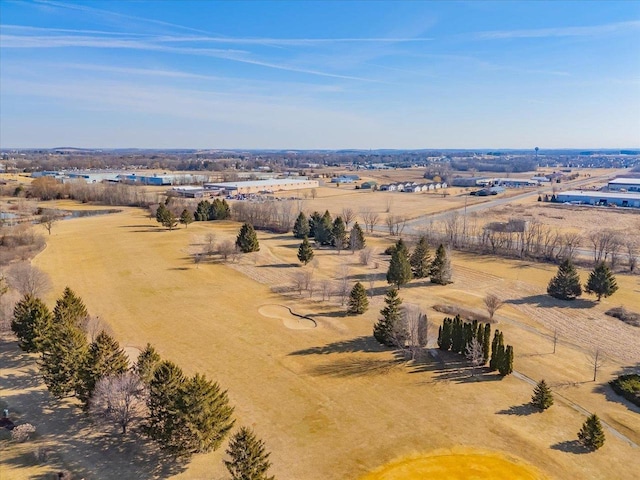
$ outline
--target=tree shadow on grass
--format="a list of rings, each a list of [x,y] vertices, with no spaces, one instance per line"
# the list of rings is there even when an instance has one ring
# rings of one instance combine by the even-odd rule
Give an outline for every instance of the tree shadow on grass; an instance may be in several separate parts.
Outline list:
[[[519,305],[528,304],[534,304],[540,308],[559,308],[582,309],[593,308],[597,303],[597,302],[590,300],[578,298],[574,300],[561,300],[553,298],[549,295],[540,294],[538,295],[533,295],[515,299],[505,300],[505,304]]]
[[[258,268],[267,268],[265,267],[274,268],[295,268],[304,266],[300,263],[280,263],[278,264],[271,264],[259,265]]]
[[[635,413],[640,414],[640,407],[634,404],[621,395],[618,395],[612,388],[609,384],[602,384],[594,387],[593,390],[594,393],[599,393],[604,395],[607,401],[616,403],[624,405],[626,408]]]
[[[346,358],[341,358],[330,363],[319,365],[314,367],[309,370],[310,374],[316,376],[325,376],[339,378],[386,375],[395,370],[401,369],[405,362],[396,359]]]
[[[577,440],[572,440],[570,441],[565,441],[559,442],[550,446],[551,449],[561,451],[566,453],[579,454],[583,454],[591,452],[586,448]]]
[[[534,413],[538,413],[540,410],[533,406],[529,402],[521,405],[514,405],[509,407],[509,408],[497,411],[496,414],[505,415],[526,416],[530,415]]]
[[[299,350],[291,352],[287,355],[293,356],[308,355],[323,355],[335,353],[348,353],[361,352],[376,353],[388,351],[370,336],[360,336],[352,339],[330,343],[326,345]]]
[[[428,349],[429,355],[423,355],[413,361],[413,370],[409,373],[416,373],[431,372],[433,375],[434,382],[444,381],[458,383],[465,383],[491,381],[498,381],[503,378],[490,370],[486,367],[473,367],[463,356],[449,352],[443,352],[437,349]]]

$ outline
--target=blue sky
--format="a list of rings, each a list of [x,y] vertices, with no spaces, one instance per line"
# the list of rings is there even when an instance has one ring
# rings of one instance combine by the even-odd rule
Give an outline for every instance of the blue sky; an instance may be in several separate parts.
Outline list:
[[[73,146],[84,147],[197,148],[534,148],[640,148],[640,1],[428,2],[195,1],[127,2],[123,0],[82,2],[63,0],[18,1],[0,0],[0,148]]]

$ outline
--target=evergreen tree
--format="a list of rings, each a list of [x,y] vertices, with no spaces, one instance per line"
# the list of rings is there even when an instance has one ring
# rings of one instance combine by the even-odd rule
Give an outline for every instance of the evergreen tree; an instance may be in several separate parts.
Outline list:
[[[410,257],[410,261],[412,272],[414,278],[424,278],[429,276],[431,264],[431,257],[426,237],[422,236],[419,241]]]
[[[605,441],[605,437],[601,422],[596,414],[593,414],[587,418],[578,434],[578,439],[582,445],[591,450],[596,450],[603,446]]]
[[[411,267],[408,256],[408,249],[401,238],[396,244],[396,247],[392,254],[386,278],[388,283],[395,285],[398,289],[409,282],[412,278]]]
[[[339,252],[348,246],[348,241],[346,227],[342,217],[338,216],[333,223],[331,233],[333,247],[334,245]]]
[[[150,343],[147,343],[145,348],[138,356],[134,369],[135,372],[146,386],[150,386],[149,385],[154,376],[155,371],[161,361],[161,357]]]
[[[188,228],[188,225],[194,221],[193,214],[192,216],[191,212],[186,209],[185,208],[182,212],[179,220],[181,224],[185,225],[186,228]]]
[[[307,237],[305,236],[302,242],[299,247],[297,256],[300,262],[306,265],[307,263],[313,259],[314,254],[311,246],[309,242]]]
[[[450,259],[448,258],[446,250],[443,244],[440,244],[436,252],[435,258],[431,264],[430,271],[429,273],[431,282],[436,284],[445,285],[451,283],[451,272]]]
[[[357,282],[351,291],[348,306],[347,314],[352,315],[359,315],[364,313],[368,308],[368,300],[365,288],[363,286],[360,282]]]
[[[230,406],[226,391],[221,391],[219,385],[206,379],[203,375],[197,374],[184,382],[178,398],[179,424],[178,435],[174,435],[174,446],[173,450],[180,455],[189,455],[197,453],[206,453],[217,449],[228,434],[234,423],[232,416],[234,408]]]
[[[56,305],[53,312],[54,316],[54,322],[58,324],[66,322],[78,326],[88,316],[88,312],[81,298],[75,294],[75,292],[68,287],[66,287],[61,298],[57,300]]]
[[[230,456],[230,460],[224,460],[225,465],[231,476],[231,480],[274,480],[275,476],[269,476],[267,472],[271,465],[268,459],[271,454],[266,451],[264,442],[256,438],[252,430],[246,427],[241,427],[239,431],[231,438],[226,453]]]
[[[170,361],[162,361],[157,367],[149,384],[149,395],[147,401],[149,413],[144,429],[146,434],[163,448],[172,451],[181,441],[178,434],[180,426],[180,414],[178,406],[185,381],[184,375],[181,369]]]
[[[382,316],[374,326],[373,333],[376,340],[383,345],[391,347],[396,346],[398,339],[402,336],[400,331],[402,327],[402,317],[400,308],[402,301],[398,294],[398,289],[392,288],[387,291],[384,300],[386,305],[380,312]]]
[[[492,341],[491,348],[491,354],[489,367],[492,372],[498,369],[502,359],[501,355],[504,353],[504,342],[502,332],[496,330]]]
[[[201,200],[197,205],[194,217],[196,221],[205,221],[209,220],[211,214],[211,210],[212,206],[208,200]]]
[[[164,203],[160,203],[156,211],[156,221],[159,223],[163,224],[167,214],[168,210]]]
[[[464,326],[462,321],[459,315],[457,315],[453,318],[452,325],[452,334],[451,338],[452,342],[451,350],[456,353],[463,353],[465,346],[465,341]]]
[[[483,348],[483,353],[484,357],[483,365],[489,361],[490,352],[491,338],[491,327],[489,323],[484,325]]]
[[[441,350],[447,351],[451,349],[452,343],[452,325],[453,321],[450,317],[446,317],[443,321],[443,325],[439,328],[438,345]]]
[[[552,393],[550,389],[543,378],[535,387],[531,401],[532,405],[542,411],[547,409],[552,406],[554,402]]]
[[[319,212],[315,211],[311,216],[309,220],[309,238],[315,238],[316,232],[318,227],[322,221],[322,216]]]
[[[178,223],[178,219],[172,210],[169,209],[164,213],[162,222],[161,222],[164,227],[169,229],[171,231],[176,227]]]
[[[513,371],[513,363],[514,357],[513,348],[511,345],[507,345],[503,352],[498,354],[500,361],[498,368],[500,375],[505,376],[511,374]],[[501,345],[497,345],[499,350],[502,348]]]
[[[309,222],[307,218],[303,212],[300,212],[295,222],[293,229],[293,234],[295,238],[301,239],[310,236],[310,229]]]
[[[78,398],[87,406],[92,393],[98,380],[104,376],[117,375],[126,372],[129,367],[128,357],[114,338],[103,331],[99,333],[95,340],[89,347],[89,351],[85,362],[80,368],[80,382],[77,394]]]
[[[258,240],[257,235],[252,225],[246,222],[241,228],[238,234],[236,241],[236,246],[244,253],[259,251],[260,249]]]
[[[612,272],[604,262],[601,262],[596,265],[591,273],[585,286],[585,291],[590,294],[595,294],[597,297],[597,301],[600,301],[602,297],[608,297],[618,290],[617,282]]]
[[[230,218],[231,214],[231,211],[229,206],[225,199],[216,198],[211,205],[209,212],[209,220],[224,220]]]
[[[11,329],[18,338],[20,348],[27,352],[36,352],[41,351],[51,328],[53,322],[53,318],[48,308],[40,299],[27,293],[16,305],[14,309],[13,319],[11,323]]]
[[[350,248],[353,252],[357,250],[361,250],[365,247],[366,243],[365,237],[363,231],[356,221],[350,232],[349,239],[349,244]]]
[[[43,347],[39,364],[44,381],[51,394],[58,398],[63,398],[79,392],[81,388],[80,370],[86,361],[88,350],[88,344],[85,333],[81,330],[79,326],[71,322],[62,322],[58,323],[54,321]]]
[[[314,222],[314,228],[315,238],[316,242],[322,245],[331,245],[333,242],[332,232],[333,226],[333,221],[331,216],[328,209],[317,223]]]
[[[557,274],[550,281],[547,288],[547,293],[551,296],[563,300],[573,300],[582,294],[582,290],[578,273],[572,263],[570,259],[565,259],[559,266]]]

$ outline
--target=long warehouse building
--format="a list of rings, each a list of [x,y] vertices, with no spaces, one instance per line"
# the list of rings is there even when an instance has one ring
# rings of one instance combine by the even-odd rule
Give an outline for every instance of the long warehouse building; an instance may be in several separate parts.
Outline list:
[[[640,192],[636,193],[626,192],[615,192],[589,191],[567,191],[556,194],[557,201],[563,203],[583,204],[594,205],[609,206],[614,205],[620,207],[629,207],[640,208]]]
[[[608,191],[621,191],[636,192],[640,192],[640,178],[624,178],[620,177],[615,179],[608,182]]]
[[[205,190],[209,190],[218,193],[223,193],[229,195],[243,195],[261,193],[265,192],[270,193],[278,191],[286,191],[313,188],[317,188],[320,183],[316,180],[302,179],[274,179],[251,181],[228,182],[214,183],[204,183]]]

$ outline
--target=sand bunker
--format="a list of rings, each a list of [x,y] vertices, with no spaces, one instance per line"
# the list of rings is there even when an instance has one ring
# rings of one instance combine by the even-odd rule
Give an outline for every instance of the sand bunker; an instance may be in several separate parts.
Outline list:
[[[510,458],[498,453],[477,451],[472,449],[453,449],[433,452],[425,455],[407,457],[390,463],[375,471],[364,476],[360,480],[421,480],[432,479],[463,480],[546,480],[547,478],[533,467],[519,460]]]
[[[258,310],[259,313],[265,317],[281,319],[286,327],[292,329],[312,329],[317,326],[316,322],[311,318],[303,315],[300,315],[294,312],[287,306],[274,304],[262,305]]]

